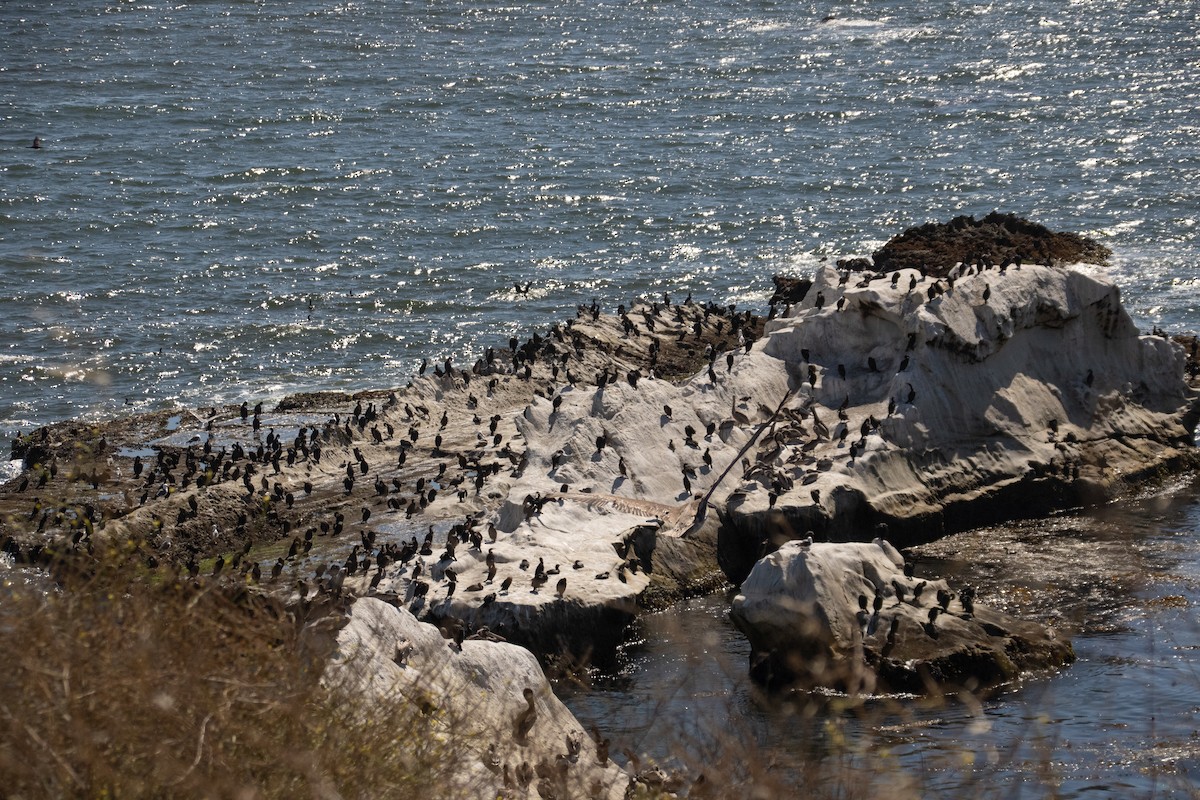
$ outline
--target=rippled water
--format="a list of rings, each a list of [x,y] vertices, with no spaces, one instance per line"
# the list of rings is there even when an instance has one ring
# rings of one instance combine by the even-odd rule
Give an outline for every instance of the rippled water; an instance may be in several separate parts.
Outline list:
[[[1033,2],[637,2],[577,0],[549,3],[237,0],[179,3],[4,0],[0,13],[0,448],[19,430],[71,416],[103,417],[126,410],[276,397],[293,391],[401,385],[421,357],[467,356],[561,318],[594,296],[610,307],[635,295],[671,291],[762,307],[773,273],[811,269],[820,259],[867,253],[908,225],[1000,209],[1099,238],[1115,251],[1111,272],[1141,327],[1197,328],[1200,60],[1196,4],[1145,0]],[[1147,526],[1136,504],[1100,526],[1112,536],[1069,529],[1045,539],[1013,528],[1014,550],[1045,545],[1108,553],[1087,585],[1055,577],[1088,596],[1030,608],[1079,625],[1081,662],[1061,676],[988,705],[991,742],[1002,742],[1046,713],[1049,739],[1076,747],[1063,768],[1070,781],[1087,782],[1082,762],[1105,776],[1100,789],[1120,797],[1123,782],[1151,792],[1145,765],[1176,752],[1200,703],[1191,678],[1191,644],[1176,641],[1186,610],[1138,605],[1149,589],[1105,573],[1131,553],[1147,557],[1141,576],[1181,574],[1190,599],[1196,489],[1186,485],[1168,503],[1164,526]],[[909,764],[978,727],[965,711],[895,735]],[[790,747],[787,725],[754,709],[742,682],[734,695],[769,747]],[[703,623],[736,652],[719,599],[700,604]],[[1012,574],[997,566],[996,593]],[[511,288],[532,280],[528,298]]]
[[[1078,661],[1059,673],[1032,677],[985,701],[930,703],[879,698],[857,711],[833,714],[824,702],[816,713],[804,703],[760,696],[747,677],[749,645],[728,619],[725,596],[704,597],[642,620],[642,639],[631,646],[621,678],[566,698],[581,720],[595,720],[622,746],[682,765],[689,774],[720,774],[741,759],[775,775],[809,775],[817,764],[829,773],[849,763],[848,786],[860,788],[882,773],[885,787],[909,778],[924,797],[1194,797],[1200,776],[1200,627],[1193,610],[1200,604],[1200,479],[1188,478],[1128,501],[1094,511],[950,536],[916,551],[917,574],[946,576],[953,585],[974,584],[980,601],[1014,614],[1042,619],[1073,639]],[[748,755],[721,758],[731,736],[748,749]]]

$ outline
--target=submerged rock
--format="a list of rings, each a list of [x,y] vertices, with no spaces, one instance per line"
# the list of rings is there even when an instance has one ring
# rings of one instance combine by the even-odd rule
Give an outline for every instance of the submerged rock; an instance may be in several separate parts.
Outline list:
[[[730,615],[752,644],[751,675],[773,686],[832,687],[853,693],[939,691],[962,686],[974,690],[1013,680],[1022,673],[1059,667],[1075,660],[1071,644],[1037,623],[1018,620],[975,603],[971,589],[952,590],[944,580],[906,575],[903,558],[889,543],[878,539],[871,543],[788,543],[756,564],[733,602]]]

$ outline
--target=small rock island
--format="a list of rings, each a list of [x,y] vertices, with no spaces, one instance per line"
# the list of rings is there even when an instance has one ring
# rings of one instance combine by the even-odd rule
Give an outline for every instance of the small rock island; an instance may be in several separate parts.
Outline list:
[[[987,523],[1109,501],[1133,486],[1194,465],[1198,394],[1188,385],[1189,349],[1183,343],[1138,331],[1102,270],[1103,247],[1005,214],[914,228],[873,256],[824,266],[813,276],[780,279],[767,317],[731,306],[667,296],[638,300],[609,313],[594,304],[522,342],[498,343],[473,363],[424,363],[410,384],[355,393],[292,396],[268,409],[252,398],[233,406],[146,414],[95,425],[72,421],[32,430],[12,448],[25,469],[0,490],[0,541],[11,558],[56,572],[99,555],[101,541],[136,541],[141,568],[275,596],[303,626],[334,614],[338,631],[328,640],[328,681],[353,680],[367,696],[422,684],[430,703],[472,718],[480,753],[465,778],[494,787],[542,785],[546,796],[620,796],[635,776],[611,763],[602,734],[585,732],[551,692],[542,665],[567,652],[603,664],[639,611],[731,584],[740,587],[731,614],[753,646],[752,676],[772,686],[829,686],[853,693],[981,688],[1072,661],[1070,643],[1042,625],[999,615],[967,588],[913,573],[898,549]]]

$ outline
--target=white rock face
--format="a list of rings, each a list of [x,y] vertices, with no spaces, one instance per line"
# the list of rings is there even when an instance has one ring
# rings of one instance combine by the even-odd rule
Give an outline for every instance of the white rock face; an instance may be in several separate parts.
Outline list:
[[[621,798],[629,783],[629,776],[609,759],[554,693],[531,652],[508,643],[468,640],[458,646],[442,637],[435,627],[420,622],[409,613],[370,597],[354,602],[348,624],[338,633],[336,657],[327,669],[325,681],[343,686],[367,698],[383,700],[400,696],[424,705],[441,740],[457,760],[448,772],[450,785],[438,786],[438,797],[558,797]]]
[[[931,281],[910,270],[900,272],[894,289],[889,277],[839,287],[836,270],[823,269],[804,303],[785,318],[772,321],[761,345],[755,347],[757,373],[784,370],[801,376],[797,403],[809,416],[779,428],[768,452],[758,452],[763,474],[776,476],[776,507],[785,510],[790,523],[840,538],[863,537],[863,523],[887,520],[894,539],[907,542],[936,537],[946,526],[965,524],[972,512],[992,517],[1036,513],[1104,498],[1126,479],[1191,452],[1192,433],[1183,423],[1196,398],[1183,381],[1184,355],[1179,347],[1157,336],[1140,336],[1120,304],[1117,288],[1093,273],[1030,265],[963,276],[930,299]],[[734,519],[762,527],[770,515],[770,488],[761,480],[730,503]],[[1020,485],[1023,499],[1005,492]],[[829,437],[817,434],[819,418]]]
[[[904,578],[902,557],[889,543],[878,540],[870,544],[790,542],[759,561],[741,586],[731,608],[731,616],[759,651],[787,648],[796,650],[805,666],[818,675],[829,675],[832,683],[845,682],[854,690],[871,691],[874,687],[870,672],[864,668],[863,639],[876,631],[880,618],[878,614],[864,613],[858,598],[866,598],[868,610],[877,594],[894,612],[918,616],[920,607],[911,610],[898,603],[891,581],[897,580],[911,598],[911,589],[921,582]],[[931,601],[938,588],[949,588],[940,581],[925,598]],[[885,619],[884,630],[888,630],[890,615]]]
[[[1162,337],[1140,335],[1120,304],[1118,290],[1097,272],[1030,265],[963,275],[937,284],[912,269],[867,281],[854,273],[844,285],[834,268],[823,268],[803,303],[767,325],[767,334],[749,350],[714,355],[713,366],[679,386],[649,378],[563,392],[556,412],[550,399],[537,400],[517,423],[528,447],[523,475],[513,488],[504,524],[524,527],[518,498],[566,492],[564,506],[588,496],[593,511],[607,500],[635,500],[660,521],[672,516],[686,526],[700,497],[732,463],[732,472],[711,495],[732,531],[722,564],[735,582],[744,577],[765,538],[793,539],[812,529],[818,538],[863,539],[882,521],[890,525],[889,539],[909,544],[980,519],[1038,513],[1104,499],[1138,476],[1192,453],[1192,435],[1183,422],[1196,399],[1183,380],[1184,353]],[[596,514],[573,524],[603,538],[618,535],[629,520]]]

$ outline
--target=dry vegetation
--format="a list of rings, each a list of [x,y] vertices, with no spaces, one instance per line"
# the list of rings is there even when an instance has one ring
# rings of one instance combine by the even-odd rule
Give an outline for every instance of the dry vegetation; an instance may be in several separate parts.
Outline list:
[[[127,553],[108,552],[87,573],[62,576],[62,585],[47,591],[27,585],[8,586],[0,606],[0,783],[7,797],[424,797],[452,756],[451,746],[429,735],[430,721],[404,698],[373,704],[368,714],[357,699],[319,682],[337,612],[289,609],[268,598],[224,585],[197,583],[166,574],[138,574],[132,548]]]
[[[321,681],[342,614],[335,606],[289,607],[251,587],[189,578],[164,567],[147,571],[143,550],[130,543],[96,553],[85,571],[58,569],[54,584],[10,580],[0,599],[0,782],[6,797],[446,798],[464,795],[447,776],[480,749],[460,737],[419,698],[397,696],[383,704]],[[674,769],[657,773],[631,752],[631,766],[648,780],[635,786],[634,797],[660,797],[669,789],[694,797],[780,797],[807,786],[812,797],[866,798],[887,785],[889,797],[918,796],[883,769],[862,770],[863,754],[838,738],[838,712],[827,718],[807,719],[827,742],[821,757],[799,753],[788,765],[764,761],[753,737],[725,729],[701,737],[679,730]]]

